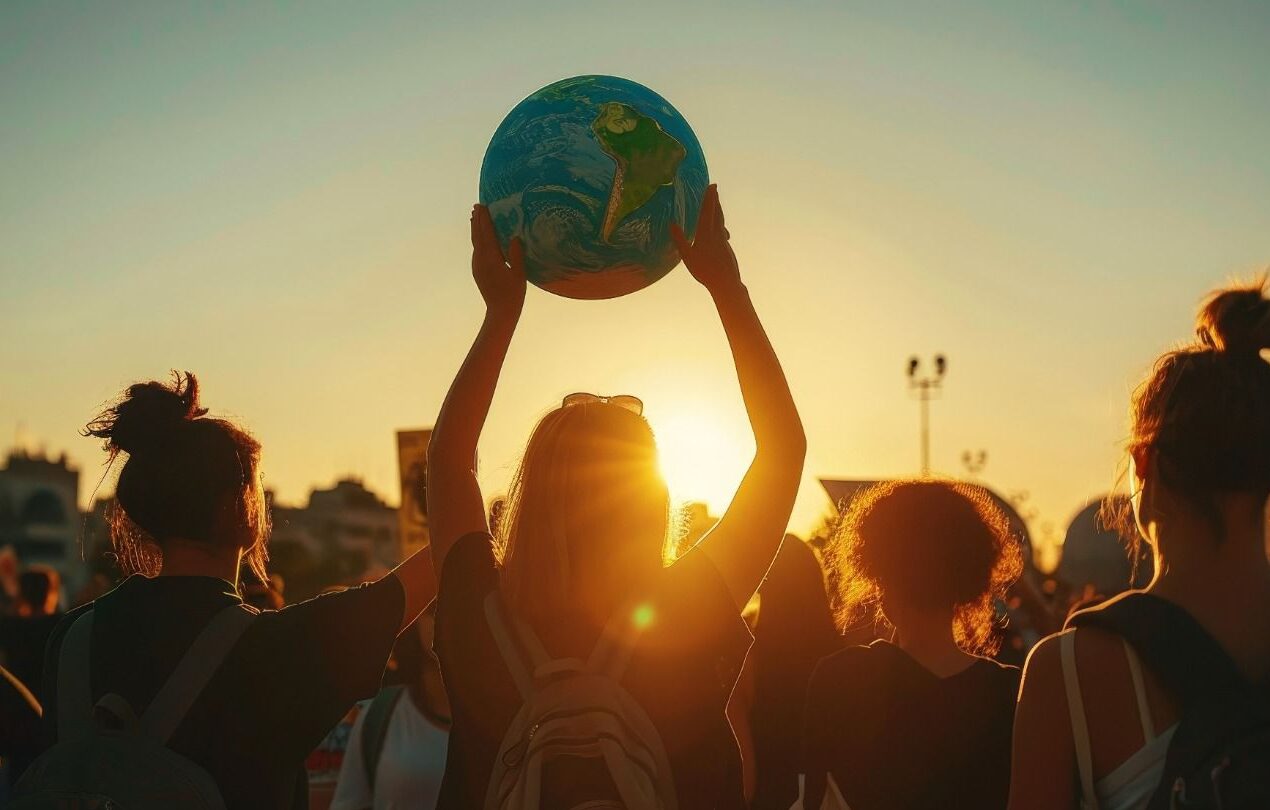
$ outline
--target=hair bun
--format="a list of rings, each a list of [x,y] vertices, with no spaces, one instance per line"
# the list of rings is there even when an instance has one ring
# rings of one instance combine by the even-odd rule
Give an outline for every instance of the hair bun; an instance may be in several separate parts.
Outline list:
[[[1265,279],[1257,283],[1220,290],[1212,294],[1201,309],[1197,319],[1197,331],[1200,342],[1215,351],[1241,355],[1258,356],[1261,350],[1270,348],[1270,301],[1264,296]]]
[[[108,408],[86,428],[85,435],[106,439],[107,448],[113,451],[122,450],[132,456],[164,443],[185,424],[207,413],[207,409],[200,407],[198,380],[191,372],[174,372],[170,385],[157,381],[138,383],[129,387],[120,401]]]

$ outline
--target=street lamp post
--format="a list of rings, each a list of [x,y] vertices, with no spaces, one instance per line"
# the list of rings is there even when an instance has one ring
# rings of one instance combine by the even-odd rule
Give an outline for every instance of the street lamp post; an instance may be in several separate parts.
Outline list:
[[[967,472],[969,478],[974,479],[982,472],[986,465],[988,455],[986,450],[979,450],[975,452],[967,450],[962,453],[962,463]]]
[[[921,374],[921,360],[915,356],[910,358],[907,371],[910,391],[920,402],[921,467],[923,476],[930,476],[929,439],[929,401],[939,395],[947,368],[947,362],[944,355],[938,354],[934,356],[934,373],[930,375]]]

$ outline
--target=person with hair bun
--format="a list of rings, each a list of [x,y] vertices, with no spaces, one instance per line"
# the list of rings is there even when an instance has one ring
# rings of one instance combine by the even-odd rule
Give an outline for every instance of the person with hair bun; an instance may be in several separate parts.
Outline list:
[[[1270,749],[1222,751],[1239,739],[1221,724],[1259,722],[1263,741],[1270,730],[1270,570],[1266,547],[1266,505],[1270,490],[1270,366],[1263,353],[1270,345],[1270,308],[1263,282],[1219,290],[1207,299],[1198,316],[1196,341],[1163,354],[1132,397],[1128,457],[1134,544],[1145,539],[1154,555],[1155,576],[1144,590],[1129,592],[1070,618],[1066,630],[1037,644],[1027,660],[1017,715],[1011,810],[1068,810],[1076,807],[1123,810],[1162,806],[1265,807],[1270,798]],[[1249,778],[1262,786],[1257,800],[1234,799],[1222,792],[1247,789]],[[1202,749],[1223,755],[1208,765],[1190,755]]]
[[[260,472],[261,445],[233,421],[210,417],[200,402],[197,377],[175,372],[171,383],[152,381],[135,384],[85,428],[84,435],[102,439],[111,464],[120,464],[111,537],[120,566],[129,576],[116,589],[67,615],[50,637],[44,675],[46,745],[56,744],[68,726],[59,715],[74,702],[63,703],[57,689],[69,681],[60,678],[65,641],[85,619],[87,646],[86,700],[93,718],[66,718],[72,724],[139,724],[148,734],[147,709],[174,689],[162,690],[192,647],[205,640],[205,630],[223,621],[242,622],[218,658],[193,662],[211,672],[206,682],[180,697],[189,707],[174,714],[166,747],[207,772],[229,808],[302,808],[308,805],[303,759],[357,700],[375,695],[396,636],[415,619],[431,596],[431,566],[427,553],[417,554],[379,581],[273,611],[259,611],[243,604],[242,569],[260,582],[269,582],[266,569],[269,520]]]
[[[838,619],[845,630],[870,620],[892,626],[895,638],[847,648],[820,661],[808,685],[803,734],[804,807],[860,810],[946,808],[1003,808],[1007,799],[1012,718],[1020,673],[987,657],[997,651],[996,604],[1022,572],[1022,554],[1004,513],[983,489],[945,480],[919,479],[882,483],[855,499],[826,550],[827,561],[836,571]]]

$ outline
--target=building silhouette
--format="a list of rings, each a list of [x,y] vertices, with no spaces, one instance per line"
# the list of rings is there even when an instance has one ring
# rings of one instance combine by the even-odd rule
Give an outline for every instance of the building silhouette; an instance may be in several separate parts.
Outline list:
[[[0,547],[12,546],[21,566],[46,565],[58,571],[67,590],[72,591],[82,582],[84,569],[78,547],[78,540],[81,517],[78,505],[79,470],[71,466],[64,454],[52,459],[41,452],[12,449],[0,471]]]

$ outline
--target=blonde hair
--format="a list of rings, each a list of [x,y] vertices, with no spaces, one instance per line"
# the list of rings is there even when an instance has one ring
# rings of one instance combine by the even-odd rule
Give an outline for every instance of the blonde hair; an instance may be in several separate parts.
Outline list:
[[[655,439],[647,420],[629,410],[607,403],[581,403],[555,409],[543,418],[532,433],[506,499],[495,542],[504,596],[521,615],[532,621],[547,621],[592,609],[612,609],[647,583],[664,563],[671,520],[668,491],[659,471]]]

